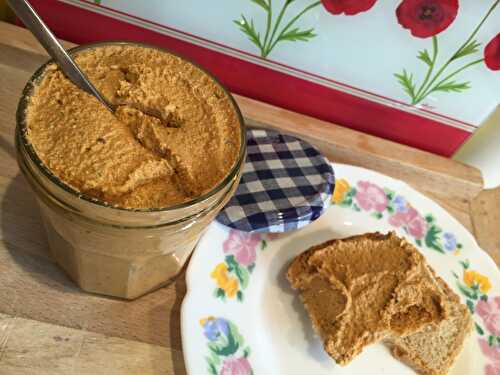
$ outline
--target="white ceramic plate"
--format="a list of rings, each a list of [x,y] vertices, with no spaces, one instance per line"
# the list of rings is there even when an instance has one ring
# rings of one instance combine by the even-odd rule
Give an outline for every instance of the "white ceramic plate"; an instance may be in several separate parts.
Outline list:
[[[185,361],[189,374],[237,375],[262,374],[282,375],[301,374],[393,374],[402,375],[415,373],[394,358],[382,343],[370,346],[346,367],[337,366],[324,352],[320,340],[315,335],[305,311],[295,292],[289,287],[285,274],[289,262],[298,254],[313,245],[328,240],[377,230],[383,232],[395,230],[416,245],[439,275],[445,279],[474,313],[475,328],[451,373],[464,375],[479,374],[492,375],[500,372],[500,274],[495,263],[477,244],[472,235],[445,210],[404,183],[375,172],[356,167],[333,164],[337,179],[334,203],[321,218],[301,230],[277,236],[252,235],[231,230],[216,223],[212,224],[201,240],[191,260],[187,273],[188,291],[182,306],[182,336]]]

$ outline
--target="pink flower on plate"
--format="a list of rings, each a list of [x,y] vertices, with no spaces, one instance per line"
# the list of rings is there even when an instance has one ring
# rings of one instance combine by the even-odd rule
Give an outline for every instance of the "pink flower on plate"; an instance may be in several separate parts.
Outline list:
[[[363,210],[368,211],[374,209],[379,212],[383,212],[386,208],[388,204],[388,199],[383,189],[376,185],[367,181],[359,181],[357,184],[357,191],[355,197],[358,204]]]
[[[415,238],[419,239],[423,238],[426,232],[427,228],[427,223],[424,218],[420,215],[416,209],[410,206],[407,211],[403,212],[398,211],[393,215],[389,218],[389,223],[396,227],[405,226],[410,234]]]
[[[250,364],[247,358],[243,357],[239,358],[229,357],[224,360],[222,367],[218,375],[251,375],[253,372]]]
[[[260,234],[256,233],[249,233],[235,230],[231,229],[228,238],[224,241],[223,246],[224,253],[234,255],[237,262],[242,265],[247,266],[255,263],[256,257],[256,248],[261,239]]]
[[[487,341],[483,339],[478,340],[481,350],[485,356],[489,358],[492,362],[485,366],[485,375],[500,375],[500,348],[497,346],[490,346]]]
[[[486,327],[492,334],[496,336],[500,336],[500,296],[496,296],[498,297],[491,298],[488,302],[481,300],[477,303],[476,310],[478,314],[482,319]]]

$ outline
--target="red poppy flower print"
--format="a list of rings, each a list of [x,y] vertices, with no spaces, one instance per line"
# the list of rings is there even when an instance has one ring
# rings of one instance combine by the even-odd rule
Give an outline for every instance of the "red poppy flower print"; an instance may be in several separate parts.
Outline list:
[[[487,44],[484,50],[484,59],[485,63],[489,69],[494,70],[500,70],[500,32]]]
[[[409,29],[413,36],[421,38],[425,38],[434,36],[446,29],[455,19],[458,11],[458,0],[403,0],[396,10],[397,19],[403,28]]]
[[[373,7],[377,0],[322,0],[323,5],[327,11],[335,15],[344,13],[346,15],[354,15],[368,10]]]

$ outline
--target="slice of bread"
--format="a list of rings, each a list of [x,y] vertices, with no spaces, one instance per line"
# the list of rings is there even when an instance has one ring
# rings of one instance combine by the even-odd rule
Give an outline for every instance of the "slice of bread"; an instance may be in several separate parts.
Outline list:
[[[347,364],[369,344],[392,335],[407,335],[415,332],[430,324],[436,324],[442,321],[447,315],[444,302],[445,296],[427,267],[423,256],[410,244],[392,232],[386,235],[374,233],[329,241],[314,247],[299,255],[289,266],[287,277],[293,288],[300,290],[302,298],[316,331],[322,339],[327,353],[341,365]]]
[[[423,375],[442,375],[447,374],[461,351],[465,340],[471,331],[473,322],[469,310],[465,305],[461,304],[459,298],[440,277],[435,276],[441,288],[447,297],[446,303],[448,306],[449,316],[438,325],[432,325],[425,327],[422,331],[403,337],[393,336],[388,341],[394,356],[406,363]]]

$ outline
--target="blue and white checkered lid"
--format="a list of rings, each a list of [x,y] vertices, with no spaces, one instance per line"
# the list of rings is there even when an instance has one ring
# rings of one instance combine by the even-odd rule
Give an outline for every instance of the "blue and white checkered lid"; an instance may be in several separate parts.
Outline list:
[[[284,232],[300,228],[317,219],[329,205],[334,186],[334,174],[331,164],[316,149],[306,142],[293,137],[266,130],[247,130],[247,157],[241,181],[235,194],[217,217],[217,221],[232,228],[249,232]]]

